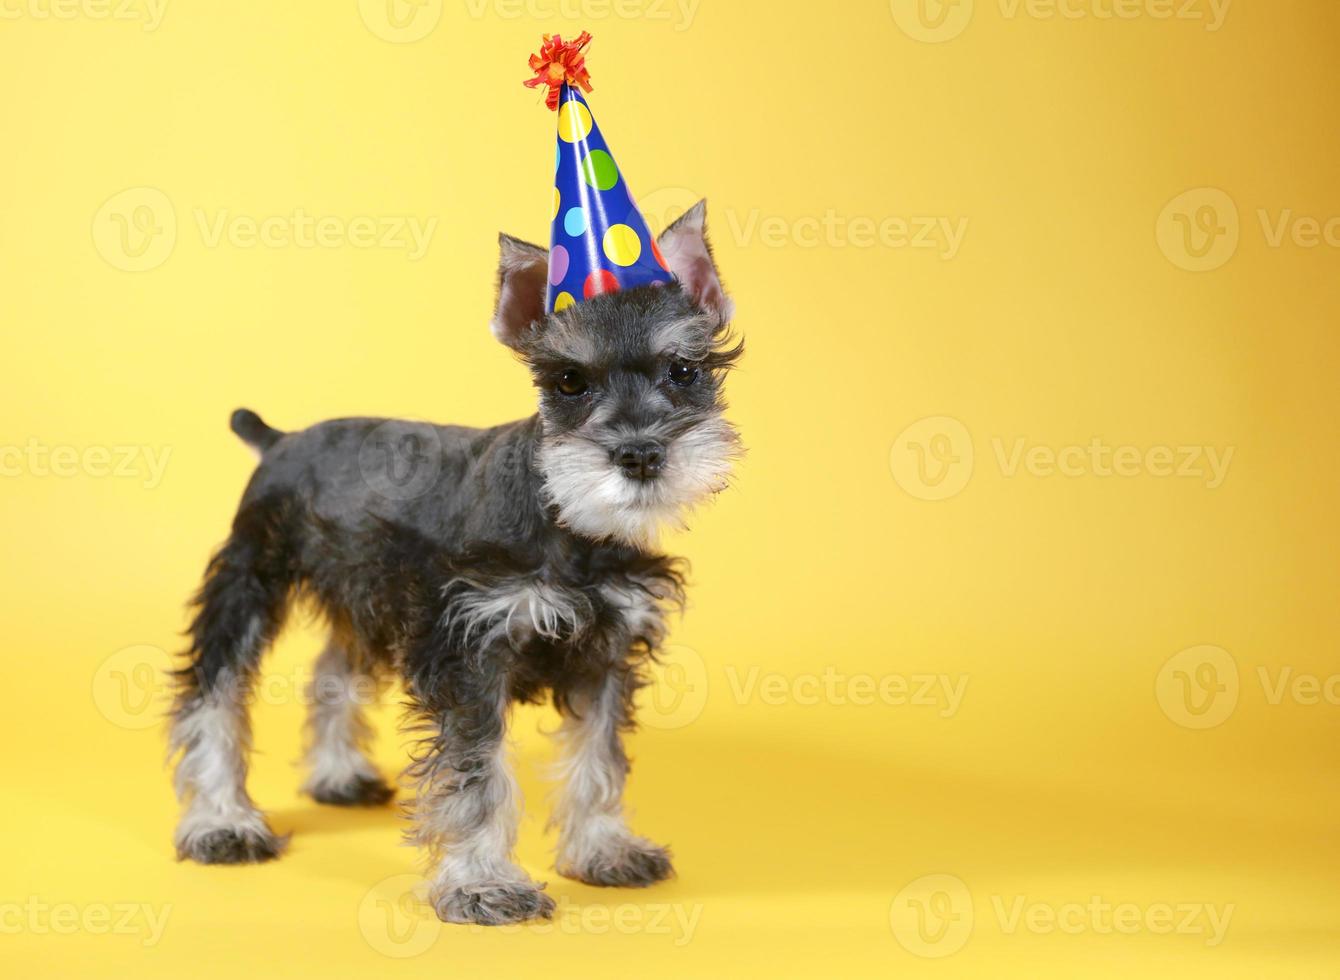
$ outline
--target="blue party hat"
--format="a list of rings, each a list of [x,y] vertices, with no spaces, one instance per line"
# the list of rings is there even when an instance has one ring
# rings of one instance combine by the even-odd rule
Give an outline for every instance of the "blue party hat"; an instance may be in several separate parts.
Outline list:
[[[557,149],[546,311],[555,312],[598,295],[651,284],[668,284],[674,279],[579,88],[591,91],[581,51],[591,38],[584,31],[575,42],[565,44],[559,36],[545,36],[541,53],[530,60],[537,77],[526,82],[533,88],[543,84],[550,87],[548,105],[558,111]]]

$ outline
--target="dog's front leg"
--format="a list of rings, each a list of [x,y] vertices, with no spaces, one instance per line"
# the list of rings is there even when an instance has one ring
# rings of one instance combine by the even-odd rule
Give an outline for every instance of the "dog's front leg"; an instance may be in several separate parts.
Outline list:
[[[564,779],[553,818],[559,830],[557,870],[561,874],[593,885],[642,887],[670,877],[673,873],[669,851],[631,832],[624,818],[622,795],[629,764],[622,744],[621,731],[631,725],[633,679],[627,672],[613,670],[599,684],[571,694],[564,706],[564,719],[558,734],[562,750],[561,772]]]
[[[426,707],[432,731],[426,754],[418,760],[419,792],[414,805],[415,841],[426,847],[433,861],[431,896],[437,915],[446,922],[498,925],[551,916],[555,902],[512,859],[519,817],[519,792],[507,758],[506,729],[508,706],[505,677],[471,685],[471,697],[455,699],[455,707]]]

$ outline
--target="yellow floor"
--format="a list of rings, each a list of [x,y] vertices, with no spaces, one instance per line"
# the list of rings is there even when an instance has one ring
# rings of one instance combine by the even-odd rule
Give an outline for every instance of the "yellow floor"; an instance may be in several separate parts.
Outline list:
[[[24,739],[7,732],[9,783],[3,813],[5,916],[0,948],[8,972],[25,976],[323,975],[472,975],[805,976],[809,975],[1096,976],[1318,977],[1338,968],[1334,779],[1317,786],[1304,775],[1323,766],[1330,746],[1301,740],[1281,759],[1256,754],[1251,730],[1217,748],[1151,708],[1126,722],[1128,731],[1150,725],[1163,752],[1126,747],[1110,720],[1095,716],[1064,731],[1008,695],[991,670],[974,671],[955,716],[947,705],[790,705],[738,702],[748,677],[715,669],[665,684],[653,727],[634,739],[635,771],[630,793],[637,829],[674,847],[679,877],[647,891],[601,890],[555,877],[544,830],[548,713],[530,708],[518,718],[518,756],[528,803],[519,858],[559,902],[553,923],[493,930],[440,924],[420,899],[423,883],[394,810],[349,811],[317,805],[295,794],[300,706],[292,696],[316,637],[296,634],[272,661],[260,707],[252,790],[279,830],[293,833],[289,854],[270,865],[220,868],[175,863],[170,845],[174,808],[146,690],[136,684],[126,656],[94,667],[92,712],[78,689],[29,691],[29,710],[52,723]],[[389,771],[402,761],[391,706],[379,708],[380,759]]]

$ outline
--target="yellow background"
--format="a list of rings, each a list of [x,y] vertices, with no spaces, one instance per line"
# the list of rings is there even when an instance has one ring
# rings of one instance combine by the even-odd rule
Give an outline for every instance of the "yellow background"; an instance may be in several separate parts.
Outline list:
[[[1216,23],[1208,0],[1067,0],[1068,18],[1009,0],[807,3],[548,0],[395,1],[354,3],[170,2],[154,27],[142,2],[6,0],[0,25],[0,320],[4,341],[1,595],[7,682],[0,723],[6,766],[0,821],[0,963],[10,975],[633,976],[1321,976],[1337,970],[1337,698],[1272,685],[1337,674],[1337,240],[1307,248],[1308,225],[1276,241],[1274,221],[1337,216],[1339,7],[1321,0],[1236,0]],[[179,648],[184,606],[254,464],[225,422],[243,404],[285,429],[351,413],[488,424],[529,412],[526,375],[488,335],[497,230],[546,239],[554,119],[520,83],[541,31],[591,29],[592,110],[655,225],[701,196],[750,350],[730,392],[750,452],[735,485],[671,544],[694,561],[692,603],[634,751],[629,797],[638,830],[675,847],[678,879],[645,892],[597,890],[553,876],[544,826],[548,712],[523,711],[515,726],[527,811],[519,858],[562,903],[552,930],[439,927],[403,895],[416,866],[394,813],[322,809],[297,795],[301,679],[320,636],[298,623],[266,663],[272,693],[258,710],[251,792],[293,842],[287,858],[263,867],[203,868],[172,860],[173,799],[141,666]],[[258,221],[300,210],[315,217],[436,220],[428,251],[212,239],[220,215]],[[1211,447],[1234,452],[1225,477],[1165,475],[1143,455],[1127,476],[1008,463],[1019,439],[1024,447]],[[1004,920],[1020,899],[1067,916],[1066,903],[1133,903],[1142,926],[1124,936],[1080,915],[1076,934]],[[926,675],[967,683],[958,705],[870,702],[868,687]],[[1223,939],[1149,928],[1151,910],[1192,902],[1233,910]],[[966,223],[960,249],[922,248],[870,229],[928,217]],[[168,916],[158,940],[98,925],[126,904]],[[395,772],[404,758],[391,706],[377,712],[382,764]],[[93,447],[135,447],[133,476],[105,475]],[[46,472],[30,446],[78,451],[71,476]],[[79,924],[55,926],[33,903],[76,908]],[[167,451],[161,481],[149,477],[146,452]],[[939,916],[908,932],[918,902]]]

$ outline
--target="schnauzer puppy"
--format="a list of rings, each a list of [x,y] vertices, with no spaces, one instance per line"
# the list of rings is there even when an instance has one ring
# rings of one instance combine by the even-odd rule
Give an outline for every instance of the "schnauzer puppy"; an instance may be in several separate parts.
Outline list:
[[[657,530],[724,486],[740,440],[723,415],[722,378],[743,351],[726,330],[731,311],[705,235],[705,204],[699,202],[657,241],[676,282],[599,295],[546,315],[547,250],[503,235],[493,333],[528,365],[540,398],[536,416],[485,430],[370,419],[338,419],[285,435],[241,409],[231,425],[261,455],[226,542],[213,557],[196,600],[188,662],[178,673],[171,736],[183,813],[174,839],[180,857],[203,863],[264,862],[284,847],[246,791],[250,685],[293,600],[310,596],[331,626],[329,641],[317,662],[310,713],[307,793],[324,804],[381,805],[394,793],[371,762],[355,682],[399,671],[420,740],[408,773],[417,781],[411,836],[429,855],[433,907],[445,921],[499,924],[549,916],[555,903],[513,860],[519,797],[504,745],[510,703],[550,699],[560,713],[564,782],[555,813],[558,872],[593,885],[646,886],[672,874],[669,853],[628,828],[620,799],[629,767],[620,736],[633,726],[633,697],[663,636],[665,612],[684,598],[679,562],[656,551]]]

